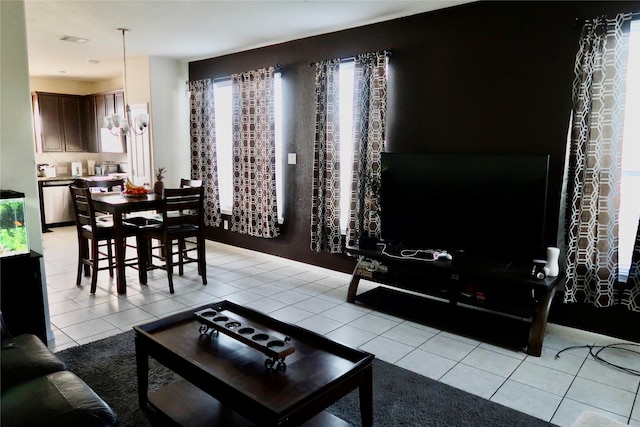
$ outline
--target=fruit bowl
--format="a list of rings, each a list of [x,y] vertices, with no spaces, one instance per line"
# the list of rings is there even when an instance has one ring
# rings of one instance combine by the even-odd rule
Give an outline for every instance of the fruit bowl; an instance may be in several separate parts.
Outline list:
[[[146,188],[142,187],[136,187],[138,188],[133,188],[127,189],[121,193],[126,197],[146,197],[149,192]]]
[[[125,182],[125,190],[121,193],[126,197],[146,197],[149,192],[145,187],[139,185],[135,185],[127,178]]]
[[[133,198],[146,198],[149,193],[148,192],[142,193],[127,193],[123,192],[122,194],[124,197]]]

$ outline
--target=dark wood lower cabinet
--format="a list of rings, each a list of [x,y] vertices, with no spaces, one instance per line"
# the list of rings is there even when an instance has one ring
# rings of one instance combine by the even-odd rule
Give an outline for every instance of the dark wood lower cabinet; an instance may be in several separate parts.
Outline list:
[[[32,251],[28,254],[18,255],[0,258],[0,305],[5,323],[11,334],[15,336],[26,333],[36,334],[46,345],[47,339],[42,288],[42,275],[40,267],[41,254]]]

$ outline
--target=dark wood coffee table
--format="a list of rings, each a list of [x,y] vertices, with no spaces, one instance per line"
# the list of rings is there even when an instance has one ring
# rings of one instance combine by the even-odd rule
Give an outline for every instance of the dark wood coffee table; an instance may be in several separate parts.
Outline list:
[[[277,320],[258,312],[227,301],[221,301],[146,324],[134,327],[135,333],[139,402],[143,409],[151,405],[182,426],[243,426],[256,425],[279,426],[345,426],[349,424],[323,410],[355,389],[359,389],[360,409],[363,426],[372,426],[372,367],[373,355],[332,341],[316,333]],[[239,323],[241,327],[253,328],[269,336],[269,340],[285,340],[295,350],[286,354],[279,369],[277,363],[270,370],[269,355],[260,351],[259,346],[250,346],[230,334],[211,332],[193,314],[208,308]],[[149,356],[153,358],[179,375],[183,379],[154,392],[148,393]]]

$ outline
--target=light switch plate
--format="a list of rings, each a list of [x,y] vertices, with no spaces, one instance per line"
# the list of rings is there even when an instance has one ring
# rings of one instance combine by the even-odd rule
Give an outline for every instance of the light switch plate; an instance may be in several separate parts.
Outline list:
[[[288,153],[288,164],[291,165],[295,165],[296,163],[296,153]]]

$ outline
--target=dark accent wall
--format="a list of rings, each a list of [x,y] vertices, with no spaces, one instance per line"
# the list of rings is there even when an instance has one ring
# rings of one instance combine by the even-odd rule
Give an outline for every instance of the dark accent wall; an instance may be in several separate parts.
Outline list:
[[[545,238],[549,245],[556,245],[557,221],[568,124],[570,115],[573,68],[581,26],[576,21],[604,14],[611,16],[621,12],[640,12],[640,2],[515,2],[479,2],[219,57],[189,63],[189,80],[226,77],[233,73],[279,64],[283,73],[285,161],[286,185],[285,220],[280,237],[273,239],[253,238],[219,229],[208,230],[210,237],[222,242],[345,272],[352,271],[354,260],[346,256],[311,252],[310,245],[311,180],[313,167],[314,111],[314,70],[308,63],[325,59],[347,57],[360,53],[390,49],[387,131],[386,151],[457,153],[549,154],[551,158],[547,232]],[[286,165],[286,152],[297,152],[297,165]]]

